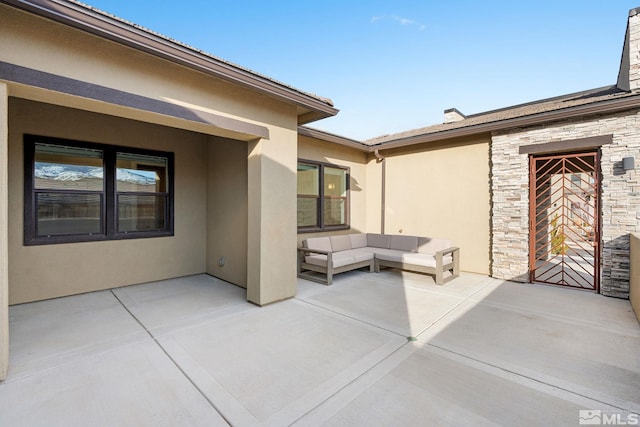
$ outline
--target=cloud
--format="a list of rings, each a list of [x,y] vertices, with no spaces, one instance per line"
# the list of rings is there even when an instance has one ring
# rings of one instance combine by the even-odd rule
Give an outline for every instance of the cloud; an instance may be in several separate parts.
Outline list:
[[[385,20],[390,20],[394,22],[398,23],[403,26],[408,26],[415,27],[421,31],[425,29],[425,25],[417,21],[395,15],[381,15],[377,16],[373,16],[371,19],[371,23],[374,24],[380,21]]]

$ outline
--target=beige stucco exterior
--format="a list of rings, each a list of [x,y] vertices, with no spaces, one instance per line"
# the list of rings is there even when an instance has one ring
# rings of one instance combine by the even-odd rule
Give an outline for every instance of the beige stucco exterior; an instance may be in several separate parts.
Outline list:
[[[366,182],[373,188],[377,190],[367,192],[366,209],[367,215],[366,219],[367,223],[367,231],[373,233],[384,233],[383,217],[382,213],[384,209],[382,190],[383,186],[383,169],[382,162],[387,160],[379,159],[369,153],[368,158],[366,174]]]
[[[159,100],[187,109],[195,116],[201,113],[209,113],[259,124],[270,123],[274,115],[279,115],[283,108],[274,108],[274,104],[282,103],[255,92],[119,44],[15,9],[4,5],[0,5],[0,14],[3,18],[3,24],[0,28],[0,60],[6,62],[68,78]],[[177,119],[142,111],[54,94],[40,94],[30,87],[12,87],[12,96],[40,97],[53,98],[56,103],[146,121],[212,134],[243,139],[252,138],[247,135],[239,135],[221,128],[213,128],[205,123]]]
[[[489,274],[489,219],[490,205],[489,182],[489,136],[456,139],[437,144],[424,144],[402,149],[381,150],[379,159],[365,148],[358,149],[299,135],[298,154],[299,159],[312,160],[349,167],[351,172],[350,207],[350,230],[316,233],[298,233],[298,244],[307,237],[364,232],[378,233],[382,231],[383,186],[384,190],[384,232],[388,234],[401,234],[449,238],[461,249],[461,270]],[[383,185],[383,161],[386,168]]]
[[[207,273],[242,287],[247,288],[247,226],[248,220],[247,143],[241,141],[210,137],[207,146],[208,163],[207,168],[207,216],[206,233],[207,237],[206,258],[206,269]],[[224,258],[224,266],[219,263],[221,257]]]
[[[260,305],[288,298],[296,294],[296,196],[296,182],[297,160],[296,156],[297,128],[295,121],[291,122],[292,129],[274,129],[272,141],[259,140],[249,144],[248,197],[249,222],[248,237],[247,268],[248,282],[247,295],[249,300]],[[259,281],[262,286],[256,286]]]
[[[8,231],[9,231],[8,220],[9,207],[8,200],[8,86],[0,81],[0,380],[4,379],[7,373],[9,357],[9,328],[8,309],[9,287],[9,276],[8,272],[9,264]]]
[[[630,238],[630,287],[629,298],[635,314],[640,322],[640,234],[636,233],[631,233]]]
[[[298,159],[314,160],[349,167],[350,175],[349,229],[340,233],[380,232],[383,183],[380,163],[364,147],[360,149],[298,135],[299,118],[308,111],[298,103],[232,82],[158,56],[1,4],[3,24],[0,28],[0,61],[9,80],[0,83],[0,144],[0,157],[6,147],[6,177],[0,176],[0,198],[7,196],[7,209],[0,211],[0,226],[9,230],[0,244],[0,341],[8,342],[7,305],[205,272],[247,289],[247,299],[261,306],[296,294],[296,246],[306,235],[296,233],[296,176]],[[175,193],[174,236],[166,237],[28,246],[24,246],[24,197],[23,134],[29,134],[173,152],[175,156]],[[420,165],[400,151],[388,152],[386,230],[404,226],[404,233],[440,235],[459,240],[439,229],[436,217],[427,228],[410,215],[400,224],[395,216],[404,208],[390,209],[391,203],[406,203],[402,195],[388,196],[405,180],[425,163],[436,165],[446,153],[431,155],[429,149],[419,148]],[[423,189],[421,182],[410,184],[430,198],[449,193]],[[0,379],[7,365],[6,345],[0,355]],[[467,149],[445,148],[466,159]],[[36,82],[21,80],[20,71],[25,69]],[[442,171],[454,181],[462,177]]]
[[[13,304],[204,272],[206,247],[206,136],[191,132],[18,99],[11,98],[9,104],[9,207],[9,303]],[[175,235],[170,237],[30,246],[23,246],[23,134],[30,134],[175,152]]]
[[[298,246],[304,238],[328,235],[370,232],[367,219],[370,213],[367,202],[372,192],[368,185],[368,157],[366,152],[336,144],[327,142],[315,138],[299,135],[298,140],[298,159],[309,160],[332,164],[349,168],[350,174],[350,196],[349,217],[350,229],[337,231],[314,233],[298,233]]]
[[[0,4],[0,245],[0,381],[6,376],[8,361],[8,305],[205,272],[247,289],[247,300],[261,306],[296,295],[296,248],[305,237],[366,232],[450,238],[460,250],[460,269],[512,280],[527,273],[527,155],[517,151],[523,145],[612,134],[614,143],[603,149],[603,226],[605,273],[627,285],[628,234],[637,231],[638,221],[629,215],[638,205],[637,193],[630,190],[636,171],[620,172],[618,163],[637,148],[638,108],[553,122],[530,116],[531,123],[516,126],[504,119],[504,130],[485,126],[503,126],[503,119],[435,132],[425,136],[405,134],[369,145],[307,128],[297,126],[336,113],[330,102],[294,89],[74,3],[45,1],[35,6],[26,0],[16,7]],[[123,240],[24,246],[24,134],[37,135],[172,152],[175,156],[175,223],[173,236]],[[297,163],[301,158],[350,168],[348,229],[316,233],[297,233]],[[640,309],[639,236],[631,234],[630,298],[637,315]],[[33,7],[54,20],[19,10],[23,7]],[[77,21],[64,19],[84,13]]]
[[[425,144],[403,149],[383,151],[386,163],[385,214],[385,233],[450,238],[460,250],[460,268],[464,271],[489,274],[489,221],[490,203],[489,180],[489,137],[480,136],[452,140],[437,144]],[[381,168],[381,164],[373,162],[368,167],[376,169]]]
[[[50,89],[34,84],[8,80],[10,139],[10,254],[9,303],[17,303],[195,273],[208,272],[248,289],[247,299],[261,305],[295,295],[295,182],[298,115],[307,111],[298,104],[254,90],[123,45],[2,4],[0,10],[4,23],[0,28],[0,63],[33,71],[38,78],[51,79],[61,88]],[[173,237],[26,247],[22,245],[22,137],[24,133],[170,151],[176,153],[175,233]],[[96,93],[95,97],[73,93],[80,86]],[[100,100],[104,94],[125,99],[123,103]],[[226,204],[227,199],[240,213],[232,215]],[[156,107],[148,109],[129,106],[131,102]],[[219,256],[225,256],[225,268],[219,269]],[[216,167],[228,171],[228,177],[218,172]]]

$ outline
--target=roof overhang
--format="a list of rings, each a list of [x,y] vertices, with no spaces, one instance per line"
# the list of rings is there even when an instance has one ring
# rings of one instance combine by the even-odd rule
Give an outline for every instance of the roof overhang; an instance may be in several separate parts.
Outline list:
[[[515,128],[526,127],[543,123],[593,115],[613,113],[640,107],[640,95],[629,97],[570,107],[563,109],[551,111],[474,125],[412,136],[398,139],[374,145],[366,146],[368,151],[383,150],[439,141],[478,134],[509,130]]]
[[[257,138],[270,139],[269,128],[260,125],[196,109],[189,106],[145,97],[110,88],[68,78],[0,61],[0,82],[6,82],[9,87],[9,96],[74,108],[162,125],[245,141],[249,141]]]
[[[297,106],[298,122],[302,124],[336,115],[338,111],[332,104],[330,100],[314,96],[214,57],[134,25],[102,13],[80,4],[63,0],[0,0],[1,2],[34,14],[89,33],[204,73]]]
[[[361,142],[324,131],[304,126],[298,126],[298,134],[304,136],[322,140],[345,146],[363,151],[368,151],[368,147]]]
[[[458,138],[518,128],[522,128],[551,122],[587,116],[608,114],[632,109],[640,107],[640,95],[633,96],[570,107],[523,116],[466,126],[435,132],[424,133],[390,140],[376,144],[369,144],[340,136],[323,131],[302,126],[298,128],[298,134],[349,147],[372,154],[377,150],[387,150],[419,144],[432,143]]]

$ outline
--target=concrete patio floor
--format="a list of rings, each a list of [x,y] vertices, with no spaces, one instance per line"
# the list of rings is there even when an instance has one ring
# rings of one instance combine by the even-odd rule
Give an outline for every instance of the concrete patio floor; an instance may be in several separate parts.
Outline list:
[[[628,302],[576,290],[505,282],[469,273],[441,287],[434,284],[431,276],[388,270],[375,274],[357,271],[338,275],[331,287],[299,280],[297,298],[260,308],[246,302],[244,290],[204,274],[10,307],[10,366],[8,379],[0,383],[0,426],[92,426],[339,425],[506,425],[579,425],[579,410],[600,410],[623,417],[640,412],[640,327]]]

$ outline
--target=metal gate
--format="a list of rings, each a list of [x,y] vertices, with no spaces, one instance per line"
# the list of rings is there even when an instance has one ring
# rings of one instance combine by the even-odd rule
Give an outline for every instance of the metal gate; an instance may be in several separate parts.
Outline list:
[[[600,194],[599,189],[599,152],[594,152],[530,157],[530,281],[593,290],[598,290],[600,258],[599,243]]]

